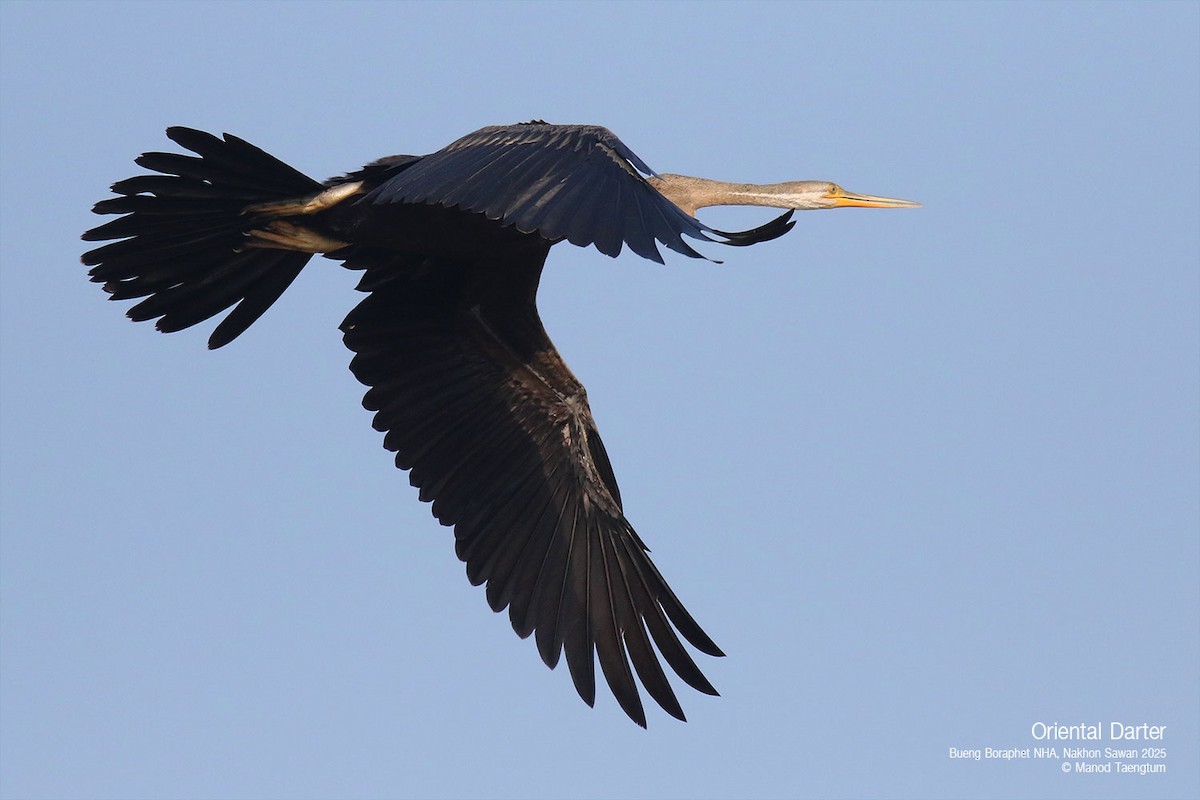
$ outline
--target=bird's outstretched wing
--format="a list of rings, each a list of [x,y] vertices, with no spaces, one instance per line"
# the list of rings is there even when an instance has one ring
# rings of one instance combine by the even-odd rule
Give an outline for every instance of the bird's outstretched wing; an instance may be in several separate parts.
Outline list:
[[[643,728],[647,722],[630,665],[650,695],[675,718],[685,718],[652,646],[684,681],[703,693],[717,694],[677,637],[676,630],[701,652],[723,655],[674,596],[623,513],[617,485],[582,389],[545,335],[533,304],[533,293],[549,244],[537,241],[535,255],[489,271],[450,262],[399,264],[395,253],[358,251],[348,255],[348,266],[366,269],[364,284],[376,287],[343,322],[344,341],[354,353],[351,370],[369,389],[363,401],[397,460],[441,523],[454,526],[457,552],[473,584],[486,583],[486,599],[496,612],[507,607],[514,630],[523,638],[533,633],[543,661],[553,668],[563,651],[578,694],[591,706],[595,695],[595,655],[619,704]],[[480,275],[505,275],[503,284],[479,288]]]
[[[775,238],[790,230],[790,211],[758,228],[742,232],[723,232],[706,226],[666,199],[643,178],[654,172],[606,127],[586,125],[553,125],[537,122],[514,125],[484,127],[421,159],[374,189],[364,203],[429,203],[476,212],[526,233],[535,233],[552,242],[566,240],[578,246],[594,245],[603,253],[616,257],[624,244],[640,256],[663,263],[656,241],[689,257],[704,258],[683,240],[683,236],[741,246]]]

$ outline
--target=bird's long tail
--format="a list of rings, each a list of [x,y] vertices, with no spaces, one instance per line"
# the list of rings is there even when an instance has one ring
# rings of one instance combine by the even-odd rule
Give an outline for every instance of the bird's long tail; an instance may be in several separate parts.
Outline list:
[[[322,191],[323,185],[237,137],[227,134],[222,138],[190,128],[173,127],[167,130],[168,137],[197,155],[149,152],[136,159],[136,163],[159,174],[136,176],[112,185],[116,197],[96,203],[95,213],[124,215],[82,235],[85,241],[118,240],[89,251],[82,257],[92,281],[101,283],[114,300],[145,298],[126,313],[135,322],[157,318],[156,328],[167,333],[187,328],[238,305],[212,332],[208,347],[217,348],[235,339],[276,301],[315,253],[327,249],[318,245],[306,249],[270,228],[287,223],[272,220],[285,215],[268,209]]]

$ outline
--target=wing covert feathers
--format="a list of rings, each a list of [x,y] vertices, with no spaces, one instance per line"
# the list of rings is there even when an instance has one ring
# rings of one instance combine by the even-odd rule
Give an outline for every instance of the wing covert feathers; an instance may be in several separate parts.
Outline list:
[[[790,229],[791,211],[752,231],[724,232],[708,227],[680,209],[651,186],[643,177],[654,172],[609,130],[600,126],[527,124],[487,127],[463,137],[379,185],[365,200],[372,203],[428,203],[480,213],[526,233],[534,233],[552,242],[565,240],[582,247],[594,244],[602,253],[615,257],[625,245],[644,258],[663,263],[656,242],[689,257],[705,258],[684,241],[684,237],[741,246],[778,237]]]

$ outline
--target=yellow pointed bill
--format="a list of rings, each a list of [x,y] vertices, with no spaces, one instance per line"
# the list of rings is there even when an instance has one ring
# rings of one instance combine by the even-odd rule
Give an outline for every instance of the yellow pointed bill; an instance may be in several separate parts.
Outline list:
[[[913,208],[920,207],[921,203],[915,201],[852,193],[834,185],[825,198],[832,201],[832,207],[900,208]]]

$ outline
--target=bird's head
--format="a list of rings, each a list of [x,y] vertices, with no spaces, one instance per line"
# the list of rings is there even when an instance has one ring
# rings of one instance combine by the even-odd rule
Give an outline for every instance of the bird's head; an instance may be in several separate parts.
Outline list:
[[[794,196],[786,207],[798,209],[815,209],[849,207],[882,208],[909,208],[920,207],[920,202],[877,196],[853,193],[834,183],[814,181],[800,181],[782,186],[795,186]]]

